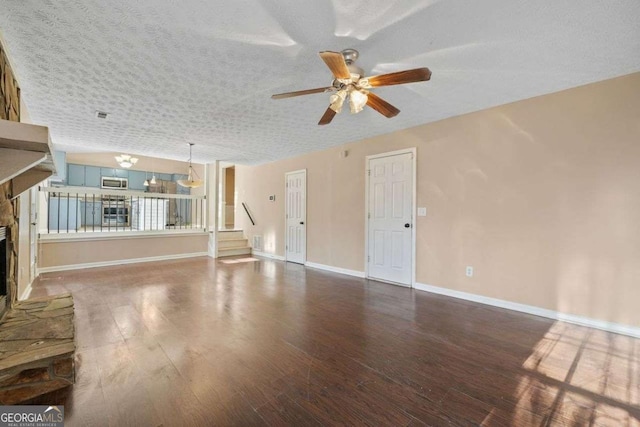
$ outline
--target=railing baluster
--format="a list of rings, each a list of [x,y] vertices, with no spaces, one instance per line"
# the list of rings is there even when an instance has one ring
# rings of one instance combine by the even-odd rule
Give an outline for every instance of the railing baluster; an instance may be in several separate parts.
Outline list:
[[[87,211],[87,194],[85,193],[83,198],[84,204],[84,231],[86,232]],[[80,224],[81,229],[83,225],[82,220],[81,219]]]
[[[47,234],[50,234],[50,227],[51,207],[51,194],[49,193],[45,196],[45,200],[47,201]]]
[[[66,221],[67,225],[66,230],[67,234],[69,231],[69,193],[67,193],[67,212]]]

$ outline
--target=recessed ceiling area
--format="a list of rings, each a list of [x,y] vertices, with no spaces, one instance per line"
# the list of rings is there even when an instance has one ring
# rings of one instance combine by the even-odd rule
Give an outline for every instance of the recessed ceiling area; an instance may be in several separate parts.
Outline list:
[[[34,123],[49,126],[56,149],[73,152],[111,151],[186,160],[187,143],[194,143],[193,160],[200,163],[218,160],[246,164],[261,163],[338,145],[498,105],[640,71],[640,3],[636,0],[535,1],[517,0],[490,0],[479,2],[448,0],[287,1],[277,0],[216,1],[126,0],[3,1],[0,29],[22,89],[22,97]],[[318,51],[354,48],[361,52],[357,63],[370,75],[426,66],[433,72],[431,81],[376,89],[375,93],[402,111],[390,120],[369,108],[358,114],[340,113],[329,126],[316,125],[329,103],[329,93],[273,101],[271,94],[331,85],[332,75],[318,56]],[[96,118],[96,110],[108,113],[106,120]]]

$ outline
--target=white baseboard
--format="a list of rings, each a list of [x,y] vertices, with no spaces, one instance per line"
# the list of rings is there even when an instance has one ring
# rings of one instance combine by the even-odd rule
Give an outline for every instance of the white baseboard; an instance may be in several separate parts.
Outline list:
[[[347,269],[316,263],[307,261],[304,266],[308,267],[328,271],[347,275],[361,278],[365,278],[365,272]]]
[[[304,265],[307,267],[322,270],[338,273],[361,278],[365,278],[365,272],[347,269],[307,261]],[[252,250],[252,255],[268,258],[285,261],[285,257],[278,255],[256,251]]]
[[[252,255],[278,260],[284,261],[286,259],[282,256],[278,255],[264,252],[256,251],[252,249]]]
[[[39,274],[43,273],[63,271],[83,269],[118,265],[140,263],[157,261],[172,260],[204,256],[208,256],[208,252],[195,252],[197,253],[192,253],[169,255],[163,256],[149,257],[129,259],[98,262],[78,264],[56,266],[40,268],[38,270]]]
[[[20,296],[19,299],[20,301],[28,299],[32,291],[32,283],[28,283],[30,284],[28,285]]]
[[[629,336],[640,338],[640,328],[570,314],[563,313],[548,309],[508,301],[475,294],[443,288],[421,283],[415,283],[414,288],[419,290],[474,302],[497,307],[562,321]]]

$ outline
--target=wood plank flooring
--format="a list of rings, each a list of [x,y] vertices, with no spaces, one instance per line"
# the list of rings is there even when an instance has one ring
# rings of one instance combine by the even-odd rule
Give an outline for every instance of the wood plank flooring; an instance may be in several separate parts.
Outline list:
[[[33,297],[72,291],[76,303],[77,353],[77,382],[73,387],[38,398],[30,403],[65,405],[66,426],[155,426],[262,425],[485,426],[640,426],[640,340],[623,336],[381,283],[306,268],[277,261],[252,258],[217,260],[198,258],[185,260],[44,274],[33,286]]]

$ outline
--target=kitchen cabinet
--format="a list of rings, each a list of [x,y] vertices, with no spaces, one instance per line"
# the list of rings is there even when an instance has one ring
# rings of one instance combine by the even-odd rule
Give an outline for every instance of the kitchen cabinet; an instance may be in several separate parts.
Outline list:
[[[129,189],[132,190],[143,191],[147,188],[143,185],[146,178],[146,173],[142,171],[128,170],[128,175],[129,183],[128,181]]]
[[[115,176],[117,177],[124,178],[128,178],[129,171],[124,169],[115,169]]]
[[[159,179],[166,181],[172,181],[172,176],[171,174],[163,173],[159,173],[156,175],[158,180]]]
[[[111,177],[128,178],[129,176],[129,172],[128,170],[113,168],[103,168],[105,167],[101,168],[101,176]]]
[[[89,187],[100,188],[101,186],[101,168],[94,166],[85,166],[85,186]]]
[[[55,167],[56,173],[49,178],[53,182],[65,182],[66,180],[67,172],[66,153],[62,151],[55,150],[52,154],[53,160]]]
[[[88,199],[85,201],[81,201],[80,209],[81,219],[81,225],[88,227],[101,226],[102,222],[102,201],[99,199],[95,201],[92,199]]]
[[[48,227],[49,231],[56,231],[60,232],[77,231],[81,226],[80,200],[75,198],[59,197],[55,197],[49,197],[48,216]]]
[[[85,167],[81,165],[72,164],[68,164],[67,181],[67,185],[72,186],[85,186]]]

